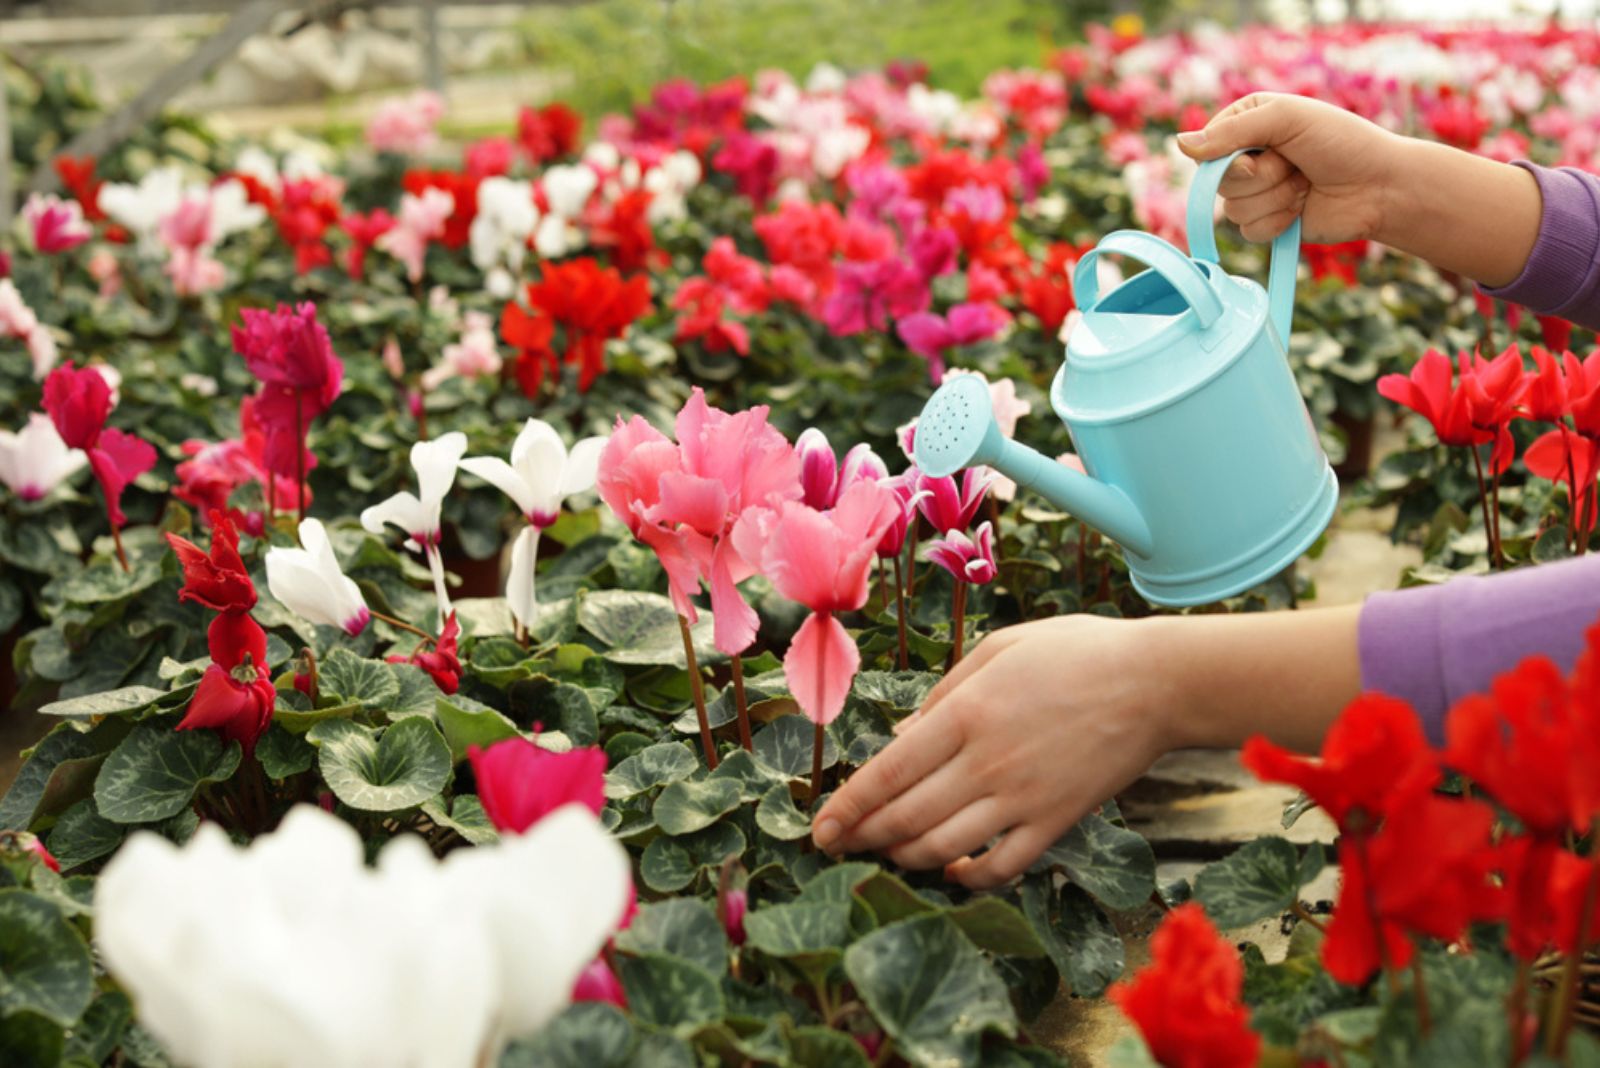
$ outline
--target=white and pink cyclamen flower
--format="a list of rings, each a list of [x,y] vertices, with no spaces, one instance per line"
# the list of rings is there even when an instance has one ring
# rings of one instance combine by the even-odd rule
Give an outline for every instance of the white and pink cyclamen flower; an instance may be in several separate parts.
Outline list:
[[[943,538],[929,543],[927,553],[928,559],[944,569],[959,581],[975,584],[988,584],[997,576],[997,566],[994,553],[992,524],[986,521],[977,528],[975,539],[960,530],[951,530]]]
[[[419,382],[423,390],[431,392],[453,377],[491,377],[499,374],[503,362],[496,345],[494,320],[486,312],[470,311],[463,316],[462,333],[458,341],[444,346],[441,363],[423,373]]]
[[[56,195],[35,193],[29,197],[22,210],[21,214],[35,250],[40,253],[49,255],[69,250],[89,240],[92,236],[92,231],[85,219],[80,205],[75,200],[64,200]]]
[[[398,259],[406,266],[408,279],[414,283],[421,280],[424,260],[429,243],[443,235],[447,220],[454,211],[454,195],[442,189],[428,188],[420,196],[407,193],[401,195],[399,212],[394,226],[376,239],[375,246]]]
[[[0,481],[24,501],[35,501],[47,496],[63,481],[87,464],[87,456],[82,450],[69,448],[61,438],[49,415],[34,411],[20,433],[0,429]]]
[[[435,128],[444,111],[444,102],[437,92],[420,90],[408,96],[391,98],[381,103],[365,128],[365,140],[374,150],[405,155],[421,155],[432,149],[437,141]]]
[[[342,572],[323,524],[315,518],[308,518],[299,524],[299,537],[302,548],[275,547],[268,550],[265,559],[268,587],[273,596],[291,611],[314,624],[339,627],[352,636],[360,635],[370,620],[370,612],[357,585]]]
[[[21,339],[29,350],[34,380],[42,380],[56,364],[58,355],[55,339],[49,328],[40,322],[34,312],[23,300],[11,278],[0,279],[0,336]]]
[[[381,533],[385,525],[395,525],[407,535],[406,547],[423,553],[432,574],[438,607],[438,626],[442,628],[451,610],[440,550],[442,527],[442,503],[455,481],[458,466],[468,447],[466,435],[457,431],[412,445],[410,456],[418,481],[418,494],[402,491],[362,511],[360,520],[363,527],[374,534]]]
[[[529,523],[513,543],[506,595],[512,614],[523,627],[531,626],[537,614],[534,571],[540,533],[558,519],[565,498],[594,489],[600,455],[608,439],[600,435],[579,440],[569,452],[558,432],[548,423],[531,417],[513,443],[509,463],[497,457],[472,457],[461,460],[460,468],[495,486],[512,499]]]

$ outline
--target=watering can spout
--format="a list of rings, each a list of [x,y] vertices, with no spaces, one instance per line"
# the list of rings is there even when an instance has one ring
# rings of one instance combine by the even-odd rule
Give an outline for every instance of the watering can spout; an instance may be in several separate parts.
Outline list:
[[[1150,528],[1131,499],[1120,489],[1068,467],[1004,436],[996,422],[987,385],[979,377],[965,375],[949,379],[926,404],[916,430],[915,453],[917,466],[932,477],[945,477],[970,466],[988,465],[1023,487],[1037,492],[1055,506],[1074,515],[1140,557],[1150,556],[1153,546]]]

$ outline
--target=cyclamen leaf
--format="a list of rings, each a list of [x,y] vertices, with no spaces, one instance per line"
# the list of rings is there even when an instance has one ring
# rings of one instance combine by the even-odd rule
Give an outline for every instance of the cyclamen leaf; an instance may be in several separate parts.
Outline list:
[[[93,993],[93,973],[89,950],[82,937],[54,905],[35,895],[14,887],[0,890],[0,1018],[23,1012],[34,1013],[63,1027],[72,1026],[88,1007]]]
[[[1111,982],[1121,974],[1126,959],[1122,942],[1113,925],[1090,897],[1079,887],[1069,884],[1057,895],[1048,874],[1034,874],[1025,879],[1021,887],[1021,900],[1027,920],[1063,979],[1076,995],[1086,997],[1099,996]]]
[[[435,704],[436,715],[454,763],[467,759],[468,750],[474,746],[486,748],[497,742],[519,736],[520,732],[511,720],[494,708],[458,694],[437,697]]]
[[[780,783],[771,787],[758,804],[755,817],[758,828],[766,835],[784,841],[798,840],[809,835],[811,827],[810,820],[795,807],[790,786],[786,783]]]
[[[727,1010],[716,976],[692,961],[655,954],[645,954],[637,957],[621,956],[617,957],[617,972],[626,993],[630,1012],[643,1023],[688,1036],[702,1026],[720,1021]]]
[[[686,667],[678,616],[669,599],[658,594],[627,590],[601,590],[583,594],[579,601],[577,616],[579,626],[606,645],[603,656],[615,663],[623,664]],[[690,630],[697,660],[702,666],[726,659],[712,643],[714,621],[711,613],[702,611]]]
[[[312,728],[306,738],[320,749],[319,766],[324,779],[337,798],[352,808],[387,813],[417,806],[438,794],[449,779],[452,763],[449,747],[433,724],[422,717],[410,717],[383,729],[381,734],[343,719],[326,720]]]
[[[67,810],[49,831],[46,846],[65,872],[78,866],[111,854],[121,845],[128,833],[128,827],[102,818],[95,809],[93,798],[86,798]]]
[[[851,946],[844,955],[844,968],[854,987],[895,1042],[896,1049],[914,1065],[978,1065],[983,1034],[990,1031],[1015,1038],[1018,1024],[1004,982],[947,916],[934,913],[913,918],[876,930]]]
[[[82,718],[125,715],[142,711],[167,695],[167,691],[145,686],[130,686],[49,703],[39,708],[39,713],[44,715]]]
[[[698,898],[676,898],[641,905],[631,924],[615,936],[616,948],[623,952],[637,954],[657,953],[690,960],[718,977],[728,971],[729,944],[723,928],[711,906]]]
[[[704,829],[741,804],[742,794],[738,783],[728,780],[706,780],[699,782],[678,781],[670,784],[661,791],[654,804],[652,812],[657,823],[666,834],[676,836],[689,834]]]
[[[625,799],[648,791],[656,787],[686,778],[700,767],[698,758],[688,746],[677,742],[666,742],[652,745],[624,759],[607,774],[605,792],[609,799]]]
[[[337,698],[344,702],[358,702],[369,708],[380,709],[388,707],[400,697],[401,689],[399,681],[386,662],[362,658],[342,646],[331,651],[318,667],[320,692],[326,697]]]
[[[1136,908],[1146,903],[1155,891],[1155,862],[1152,848],[1144,838],[1135,832],[1113,824],[1097,813],[1085,817],[1045,853],[1042,863],[1061,865],[1072,880],[1110,908],[1124,910]]]
[[[241,749],[235,741],[225,745],[215,732],[208,730],[176,730],[168,723],[147,722],[141,724],[110,753],[95,780],[94,797],[99,816],[116,823],[147,823],[165,819],[187,808],[200,784],[228,780],[240,764]]]
[[[1281,837],[1265,837],[1247,843],[1227,857],[1206,867],[1194,878],[1194,895],[1217,926],[1223,930],[1241,927],[1284,912],[1292,907],[1299,893],[1301,857],[1295,846]]]
[[[766,765],[791,778],[809,777],[812,768],[815,737],[815,724],[803,715],[785,715],[755,733],[753,740],[754,753]],[[839,751],[830,734],[824,732],[823,768],[830,768],[838,762]]]

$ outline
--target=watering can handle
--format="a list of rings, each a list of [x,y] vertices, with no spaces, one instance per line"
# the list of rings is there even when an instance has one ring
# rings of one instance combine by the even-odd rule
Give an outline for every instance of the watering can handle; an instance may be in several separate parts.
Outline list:
[[[1208,329],[1223,313],[1221,302],[1206,276],[1184,255],[1165,240],[1140,231],[1122,230],[1108,235],[1094,248],[1079,259],[1073,272],[1073,291],[1076,305],[1087,310],[1098,298],[1097,261],[1101,253],[1115,253],[1128,256],[1146,264],[1163,277],[1193,310],[1202,329]]]
[[[1214,231],[1214,207],[1222,178],[1233,161],[1244,152],[1256,152],[1262,149],[1243,149],[1200,164],[1190,187],[1187,204],[1186,223],[1188,244],[1192,257],[1214,263],[1219,260]],[[1297,216],[1287,229],[1272,241],[1268,274],[1268,293],[1270,316],[1280,340],[1287,347],[1291,327],[1301,235],[1301,219]]]

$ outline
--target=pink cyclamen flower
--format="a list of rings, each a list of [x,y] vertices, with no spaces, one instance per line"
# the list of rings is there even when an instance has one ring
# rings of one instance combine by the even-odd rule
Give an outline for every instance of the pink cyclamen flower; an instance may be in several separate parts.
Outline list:
[[[743,888],[734,888],[727,891],[719,902],[719,917],[729,941],[736,946],[743,945],[747,939],[744,922],[748,907],[748,891]]]
[[[52,194],[36,194],[29,197],[21,212],[36,251],[46,254],[55,254],[69,250],[89,240],[93,232],[84,218],[80,205],[74,200],[64,200]]]
[[[929,312],[920,312],[901,318],[897,324],[898,332],[909,348],[929,361],[930,377],[935,385],[942,383],[945,372],[944,356],[949,349],[977,343],[992,338],[1005,326],[1005,313],[992,304],[964,303],[953,306],[945,317]]]
[[[766,405],[731,414],[710,407],[697,386],[676,419],[677,445],[637,417],[625,425],[620,419],[600,458],[597,487],[601,496],[637,537],[655,550],[666,572],[675,609],[691,622],[699,618],[692,600],[703,578],[710,587],[715,646],[731,656],[743,651],[753,641],[760,621],[736,587],[757,569],[737,551],[728,536],[739,517],[750,507],[770,507],[801,495],[799,458],[782,434],[767,423]]]
[[[465,314],[462,334],[458,341],[443,347],[441,364],[423,373],[420,380],[423,390],[430,392],[438,388],[445,381],[454,377],[487,377],[497,375],[502,367],[502,359],[496,345],[494,321],[487,313],[470,311]]]
[[[880,541],[900,510],[893,492],[874,481],[863,480],[846,487],[834,508],[823,512],[791,499],[772,509],[752,509],[739,519],[732,537],[741,554],[756,564],[781,595],[804,605],[813,611],[798,631],[783,661],[790,690],[803,712],[816,723],[826,725],[840,714],[860,661],[859,650],[834,613],[859,609],[867,600],[869,572]]]
[[[885,559],[896,558],[903,549],[907,537],[913,527],[917,514],[917,503],[922,498],[917,488],[920,472],[914,466],[900,474],[880,480],[880,484],[893,493],[898,507],[893,521],[883,534],[876,549],[876,556]]]
[[[962,473],[959,489],[954,476],[934,478],[919,470],[917,478],[918,508],[937,532],[947,533],[953,530],[967,530],[982,503],[993,476],[986,468],[969,468]]]
[[[419,196],[408,193],[402,195],[399,215],[393,226],[376,238],[374,244],[406,265],[408,279],[414,283],[421,280],[428,243],[444,235],[447,221],[455,211],[455,197],[449,192],[436,188],[428,188]]]
[[[390,98],[382,103],[367,124],[365,135],[368,144],[376,151],[414,155],[426,153],[436,142],[435,126],[444,113],[444,102],[438,94],[430,90],[420,90],[407,97]]]
[[[960,530],[952,530],[942,539],[930,543],[927,557],[960,581],[975,584],[987,584],[996,577],[997,567],[994,554],[992,524],[986,521],[977,528],[975,540]]]
[[[603,1002],[625,1010],[628,1005],[625,991],[617,977],[603,957],[597,957],[580,974],[574,985],[571,1000],[575,1002]]]

